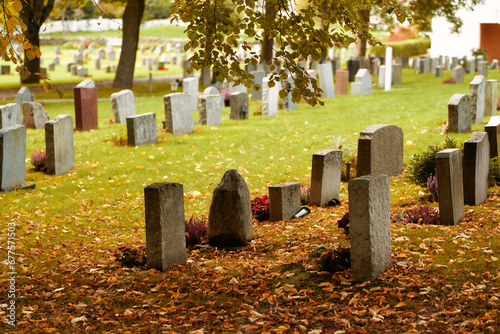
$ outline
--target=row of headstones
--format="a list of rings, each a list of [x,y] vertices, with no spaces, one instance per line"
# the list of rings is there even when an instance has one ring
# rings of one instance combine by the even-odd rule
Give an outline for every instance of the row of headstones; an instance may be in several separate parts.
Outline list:
[[[480,55],[476,61],[465,57],[461,60],[458,57],[451,57],[451,62],[449,56],[441,56],[438,58],[431,58],[427,57],[423,58],[414,58],[412,67],[419,70],[421,74],[430,73],[436,73],[436,76],[442,76],[442,72],[444,69],[451,70],[461,66],[468,73],[473,73],[477,70],[479,75],[487,76],[488,72],[488,69],[498,69],[498,60],[494,59],[490,65]]]
[[[139,50],[140,54],[143,54],[147,52],[151,54],[155,54],[159,56],[163,54],[165,52],[173,52],[180,53],[183,51],[181,43],[176,43],[173,47],[172,43],[166,43],[165,46],[161,45],[159,45],[155,47],[149,47],[149,48],[145,45],[140,45]]]

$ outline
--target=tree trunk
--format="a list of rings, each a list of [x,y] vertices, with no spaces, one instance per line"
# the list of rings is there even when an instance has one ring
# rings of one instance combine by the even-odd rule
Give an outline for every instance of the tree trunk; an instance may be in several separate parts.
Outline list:
[[[328,52],[327,48],[323,48],[321,52],[320,61],[319,60],[320,63],[324,62],[327,58],[328,56]],[[319,26],[322,31],[327,32],[329,27],[329,24],[325,25],[324,22],[324,21],[321,17],[320,20]],[[322,15],[326,10],[326,5],[324,1],[320,6],[319,9],[319,11]]]
[[[354,58],[366,57],[367,44],[367,41],[365,37],[361,36],[356,36],[356,45],[353,54]],[[368,10],[360,10],[358,13],[362,25],[366,26],[369,24],[370,18],[370,11]]]
[[[274,38],[270,37],[264,30],[264,37],[262,43],[261,58],[261,62],[264,62],[266,64],[273,59],[273,52]],[[275,14],[276,16],[276,11],[274,7],[274,2],[269,0],[265,4],[265,19],[269,21],[274,20]]]
[[[145,0],[128,0],[123,17],[123,25],[122,48],[116,74],[112,86],[116,88],[130,88],[133,86],[133,82],[137,51],[139,39],[140,25],[145,8]]]

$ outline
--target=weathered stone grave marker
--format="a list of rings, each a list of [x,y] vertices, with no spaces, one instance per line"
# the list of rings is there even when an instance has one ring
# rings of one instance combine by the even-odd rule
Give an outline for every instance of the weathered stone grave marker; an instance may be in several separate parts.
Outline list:
[[[252,85],[251,92],[252,100],[262,100],[262,93],[263,89],[262,86],[263,80],[265,76],[265,71],[253,71],[250,73],[254,75],[253,83],[257,85],[260,85],[261,89],[259,91],[255,90],[253,86]]]
[[[483,60],[482,61],[478,61],[478,75],[481,75],[485,77],[488,76],[488,62]]]
[[[21,106],[22,108],[23,102],[31,102],[35,101],[35,96],[30,92],[29,88],[25,87],[21,87],[15,97],[15,103],[19,104],[20,108]]]
[[[185,93],[172,93],[164,96],[165,118],[165,125],[166,131],[171,133],[174,135],[181,135],[191,133],[193,130],[193,123],[192,112],[188,109],[189,99],[188,95]]]
[[[0,107],[0,129],[7,128],[12,126],[16,124],[22,124],[21,109],[20,105],[16,103],[9,103],[9,104],[1,106]]]
[[[464,216],[463,173],[462,168],[462,157],[460,149],[447,149],[436,153],[436,173],[438,185],[439,201],[440,223],[446,225],[454,225],[458,223],[460,218]]]
[[[300,211],[301,200],[300,191],[300,183],[296,182],[288,182],[268,187],[269,195],[269,221],[274,222],[290,219]]]
[[[470,100],[471,112],[471,122],[475,124],[481,124],[483,120],[484,113],[485,95],[485,81],[484,76],[480,75],[476,75],[470,85],[469,96]]]
[[[154,144],[158,143],[157,129],[156,124],[156,113],[152,112],[139,115],[134,115],[126,117],[127,128],[128,146],[137,146],[147,144]]]
[[[471,131],[471,113],[470,100],[468,95],[462,94],[454,94],[450,99],[448,103],[448,126],[449,132],[456,133],[463,133]]]
[[[485,85],[485,108],[484,115],[487,116],[493,116],[497,114],[498,93],[497,90],[497,80],[486,80]]]
[[[202,95],[200,98],[200,107],[199,114],[200,124],[208,126],[216,126],[221,124],[221,99],[220,94],[211,94],[209,95]]]
[[[59,175],[68,172],[75,166],[74,153],[73,121],[70,115],[59,115],[53,119],[45,123],[46,158],[46,173],[54,175]]]
[[[85,131],[98,128],[98,119],[97,96],[97,88],[75,87],[74,90],[75,121],[75,126],[77,130]]]
[[[331,199],[339,199],[340,195],[340,190],[342,166],[342,159],[343,153],[339,150],[332,150],[329,149],[320,151],[313,154],[311,176],[310,204],[317,206],[325,206]]]
[[[185,78],[183,81],[183,92],[187,94],[188,96],[188,111],[193,112],[197,111],[198,98],[199,82],[198,78],[194,78],[190,77],[192,78]]]
[[[348,95],[349,76],[349,72],[347,71],[338,70],[336,71],[335,82],[335,94],[340,95]]]
[[[319,77],[320,87],[323,91],[321,96],[324,98],[335,98],[335,93],[333,77],[332,66],[330,61],[326,61],[318,65],[318,73]]]
[[[135,100],[134,95],[131,90],[126,89],[119,92],[114,93],[110,95],[111,106],[114,118],[114,123],[126,123],[127,117],[136,115]]]
[[[351,95],[371,95],[371,88],[372,84],[371,80],[371,76],[368,70],[366,69],[360,69],[356,75],[355,77],[355,81],[351,85]]]
[[[263,80],[262,89],[262,116],[276,116],[278,112],[278,101],[279,93],[280,87],[279,89],[279,84],[275,82],[275,84],[273,87],[269,87],[269,77],[265,77]]]
[[[49,119],[48,115],[42,104],[35,102],[23,102],[23,119],[22,124],[27,128],[44,129],[45,124]]]
[[[249,104],[248,93],[239,91],[241,92],[230,93],[230,119],[236,120],[239,119],[249,119],[249,112],[248,108]]]
[[[10,191],[16,188],[16,186],[23,186],[25,182],[25,169],[26,147],[26,128],[19,124],[14,124],[12,126],[0,129],[0,191]]]
[[[488,185],[489,164],[490,156],[490,147],[487,132],[474,132],[468,141],[464,143],[463,174],[464,198],[465,204],[473,205],[477,205],[483,202],[487,199]]]
[[[462,66],[458,65],[452,68],[452,76],[451,74],[452,83],[464,83],[464,75],[465,77],[464,69]]]

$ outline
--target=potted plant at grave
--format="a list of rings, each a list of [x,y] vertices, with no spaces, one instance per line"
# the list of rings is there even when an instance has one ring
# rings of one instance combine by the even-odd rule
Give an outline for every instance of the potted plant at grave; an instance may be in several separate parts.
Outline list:
[[[251,200],[252,211],[254,218],[261,222],[269,219],[269,199],[267,195],[264,195],[260,197],[257,197]]]

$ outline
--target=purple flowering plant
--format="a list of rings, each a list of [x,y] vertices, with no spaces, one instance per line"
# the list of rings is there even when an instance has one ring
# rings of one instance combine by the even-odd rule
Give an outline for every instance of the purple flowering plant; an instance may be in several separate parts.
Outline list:
[[[37,150],[35,149],[30,158],[31,165],[32,164],[35,168],[35,170],[40,171],[44,171],[46,168],[46,152],[40,149]]]
[[[190,246],[201,244],[203,240],[207,238],[207,225],[204,219],[191,217],[190,219],[185,221],[186,245]]]
[[[439,211],[428,206],[420,206],[412,210],[407,210],[405,213],[405,220],[407,223],[426,224],[431,224],[436,225],[440,223],[440,218]]]

